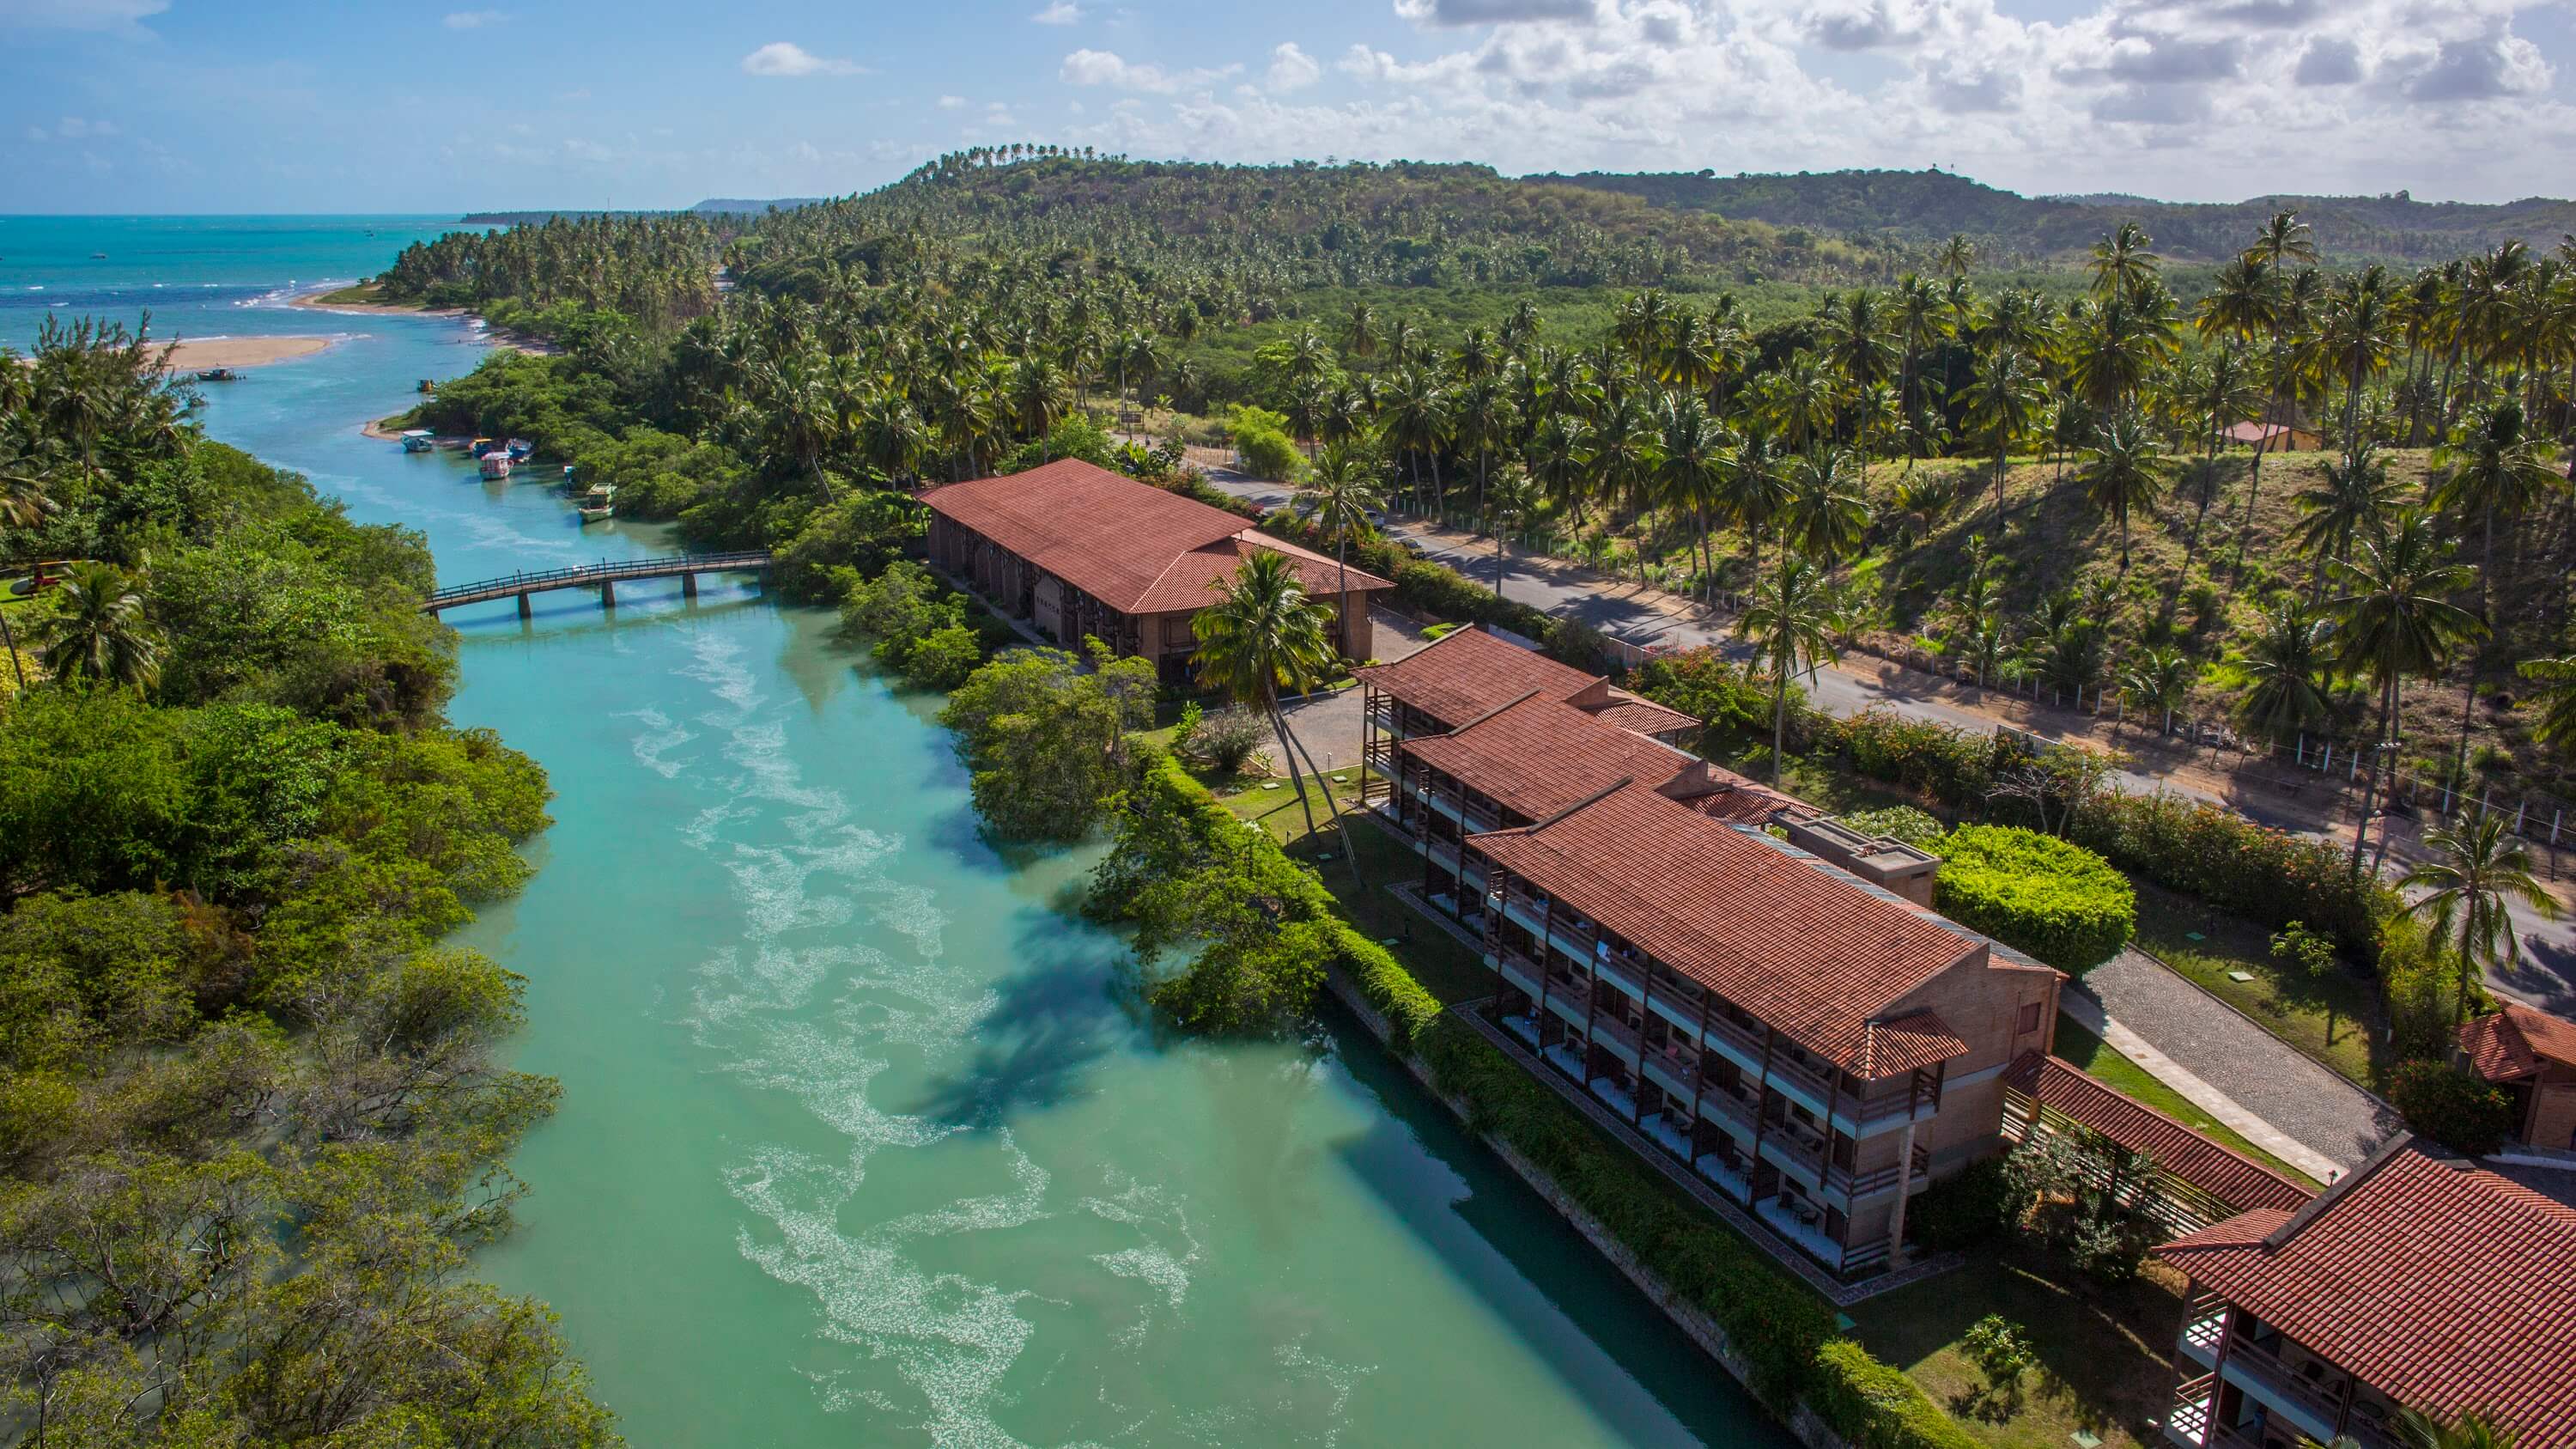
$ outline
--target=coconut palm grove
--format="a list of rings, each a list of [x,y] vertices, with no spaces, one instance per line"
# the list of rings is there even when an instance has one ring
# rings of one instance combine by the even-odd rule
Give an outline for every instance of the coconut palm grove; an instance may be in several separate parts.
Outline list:
[[[1940,172],[1540,174],[1443,161],[1217,164],[1022,142],[967,147],[840,198],[364,222],[364,274],[244,296],[251,329],[333,333],[316,355],[217,362],[221,320],[127,311],[121,282],[0,316],[0,624],[0,1437],[33,1445],[1490,1442],[2558,1449],[2576,1441],[2576,887],[2576,206],[2278,195],[2230,206],[2019,197]],[[65,266],[109,266],[113,246],[61,218]]]

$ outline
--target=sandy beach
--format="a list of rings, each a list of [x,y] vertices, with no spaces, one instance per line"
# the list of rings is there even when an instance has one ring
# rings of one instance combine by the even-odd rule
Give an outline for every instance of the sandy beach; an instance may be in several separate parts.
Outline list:
[[[239,368],[260,366],[312,355],[330,346],[334,339],[320,336],[268,336],[181,340],[176,343],[169,367],[174,371],[224,367]]]
[[[301,309],[332,313],[358,315],[400,313],[430,316],[464,316],[463,309],[451,308],[431,309],[405,303],[325,301],[332,291],[315,291],[288,298],[288,305]]]

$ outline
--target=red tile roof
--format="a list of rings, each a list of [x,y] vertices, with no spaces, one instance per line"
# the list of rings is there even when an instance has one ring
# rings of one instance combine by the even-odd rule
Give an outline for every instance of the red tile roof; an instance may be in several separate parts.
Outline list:
[[[1702,722],[1689,715],[1625,691],[1613,689],[1608,704],[1588,711],[1595,719],[1635,733],[1656,736],[1698,731]]]
[[[1877,1019],[1939,972],[1984,950],[1984,941],[1904,902],[1828,873],[1805,859],[1631,784],[1539,826],[1470,837],[1484,855],[1596,919],[1658,960],[1706,985],[1807,1049],[1850,1071],[1897,1071],[1962,1054],[1968,1049],[1926,1013],[1898,1013],[1898,1020]]]
[[[1331,560],[1258,533],[1241,517],[1076,459],[1064,459],[1021,473],[942,486],[923,494],[925,505],[1122,613],[1178,612],[1210,603],[1214,583],[1236,571],[1247,548],[1264,548],[1290,556],[1309,592],[1329,597],[1337,576]],[[1354,591],[1392,589],[1392,583],[1354,568],[1346,577]]]
[[[1650,788],[1664,787],[1687,775],[1697,782],[1710,773],[1704,763],[1651,739],[1602,724],[1576,709],[1540,694],[1533,694],[1444,734],[1406,740],[1396,748],[1490,798],[1525,820],[1538,820],[1628,778]],[[1696,788],[1688,781],[1677,788]]]
[[[2160,1168],[2219,1200],[2233,1213],[2262,1207],[2292,1212],[2314,1197],[2314,1191],[2209,1138],[2169,1116],[2139,1102],[2058,1059],[2026,1051],[2004,1076],[2006,1085],[2035,1098],[2041,1105],[2131,1149],[2151,1154]]]
[[[1534,691],[1564,703],[1602,684],[1599,679],[1478,629],[1460,628],[1400,661],[1355,671],[1362,682],[1455,728]]]
[[[2576,1445],[2576,1221],[2576,1210],[2512,1180],[2403,1138],[2293,1216],[2270,1208],[2242,1215],[2156,1249],[2174,1266],[2402,1404],[2446,1415],[2481,1408],[2514,1429],[2529,1449]]]
[[[2459,1043],[2473,1070],[2489,1081],[2506,1082],[2537,1074],[2547,1061],[2576,1067],[2576,1023],[2509,1002],[2499,1012],[2464,1023],[2459,1032]]]

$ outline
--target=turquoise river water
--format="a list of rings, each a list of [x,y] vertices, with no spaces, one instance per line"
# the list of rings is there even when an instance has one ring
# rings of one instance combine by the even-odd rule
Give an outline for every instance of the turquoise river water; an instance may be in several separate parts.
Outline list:
[[[546,765],[558,794],[532,886],[463,934],[529,979],[521,1065],[562,1079],[563,1106],[515,1162],[532,1187],[519,1232],[481,1261],[501,1286],[548,1299],[632,1440],[647,1445],[1785,1445],[1786,1436],[1363,1036],[1338,1030],[1307,1048],[1160,1041],[1118,998],[1119,944],[1066,912],[1088,856],[998,851],[981,838],[931,699],[891,690],[816,612],[774,606],[737,580],[710,580],[693,605],[669,582],[622,587],[613,614],[582,593],[544,595],[526,624],[507,602],[451,614],[462,641],[458,724],[491,726]],[[542,481],[484,484],[453,456],[407,457],[356,427],[404,405],[414,380],[468,370],[482,346],[469,324],[432,318],[322,315],[278,305],[279,289],[372,271],[432,219],[0,219],[0,337],[23,342],[46,314],[155,312],[160,334],[344,333],[331,350],[206,389],[211,434],[309,475],[361,519],[422,529],[448,582],[667,549],[661,530],[622,523],[586,528]]]

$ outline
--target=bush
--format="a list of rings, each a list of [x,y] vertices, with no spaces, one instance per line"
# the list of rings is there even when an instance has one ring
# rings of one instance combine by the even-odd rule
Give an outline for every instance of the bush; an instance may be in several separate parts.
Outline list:
[[[1820,1417],[1855,1449],[1966,1449],[1979,1443],[1933,1403],[1905,1373],[1872,1357],[1859,1343],[1840,1337],[1819,1348],[1808,1375],[1810,1401]]]
[[[1972,1251],[1999,1243],[2019,1220],[2027,1204],[2001,1156],[1978,1160],[1956,1174],[1932,1183],[1913,1204],[1906,1222],[1918,1244],[1929,1251]]]
[[[1936,906],[1952,918],[2079,977],[2117,952],[2135,934],[2136,895],[2128,880],[2097,855],[2067,841],[2013,826],[1964,826],[1943,838],[1934,848],[1944,861],[1938,876]]]
[[[1242,772],[1268,737],[1267,722],[1250,710],[1230,707],[1201,718],[1175,742],[1184,753],[1230,775]]]
[[[1257,478],[1281,481],[1293,480],[1304,466],[1304,459],[1290,439],[1283,433],[1263,427],[1238,427],[1234,444],[1246,472]]]
[[[2515,1126],[2509,1099],[2498,1089],[2481,1079],[2439,1061],[2414,1061],[2400,1066],[2391,1082],[2390,1100],[2403,1114],[2411,1130],[2465,1155],[2482,1156],[2498,1151]]]
[[[1945,831],[1939,820],[1927,812],[1911,806],[1893,806],[1855,813],[1842,817],[1842,823],[1855,831],[1873,838],[1892,838],[1910,845],[1926,847],[1939,840]]]
[[[976,631],[962,624],[948,624],[935,630],[914,645],[903,665],[903,678],[913,688],[945,693],[962,686],[984,659],[984,649]]]

